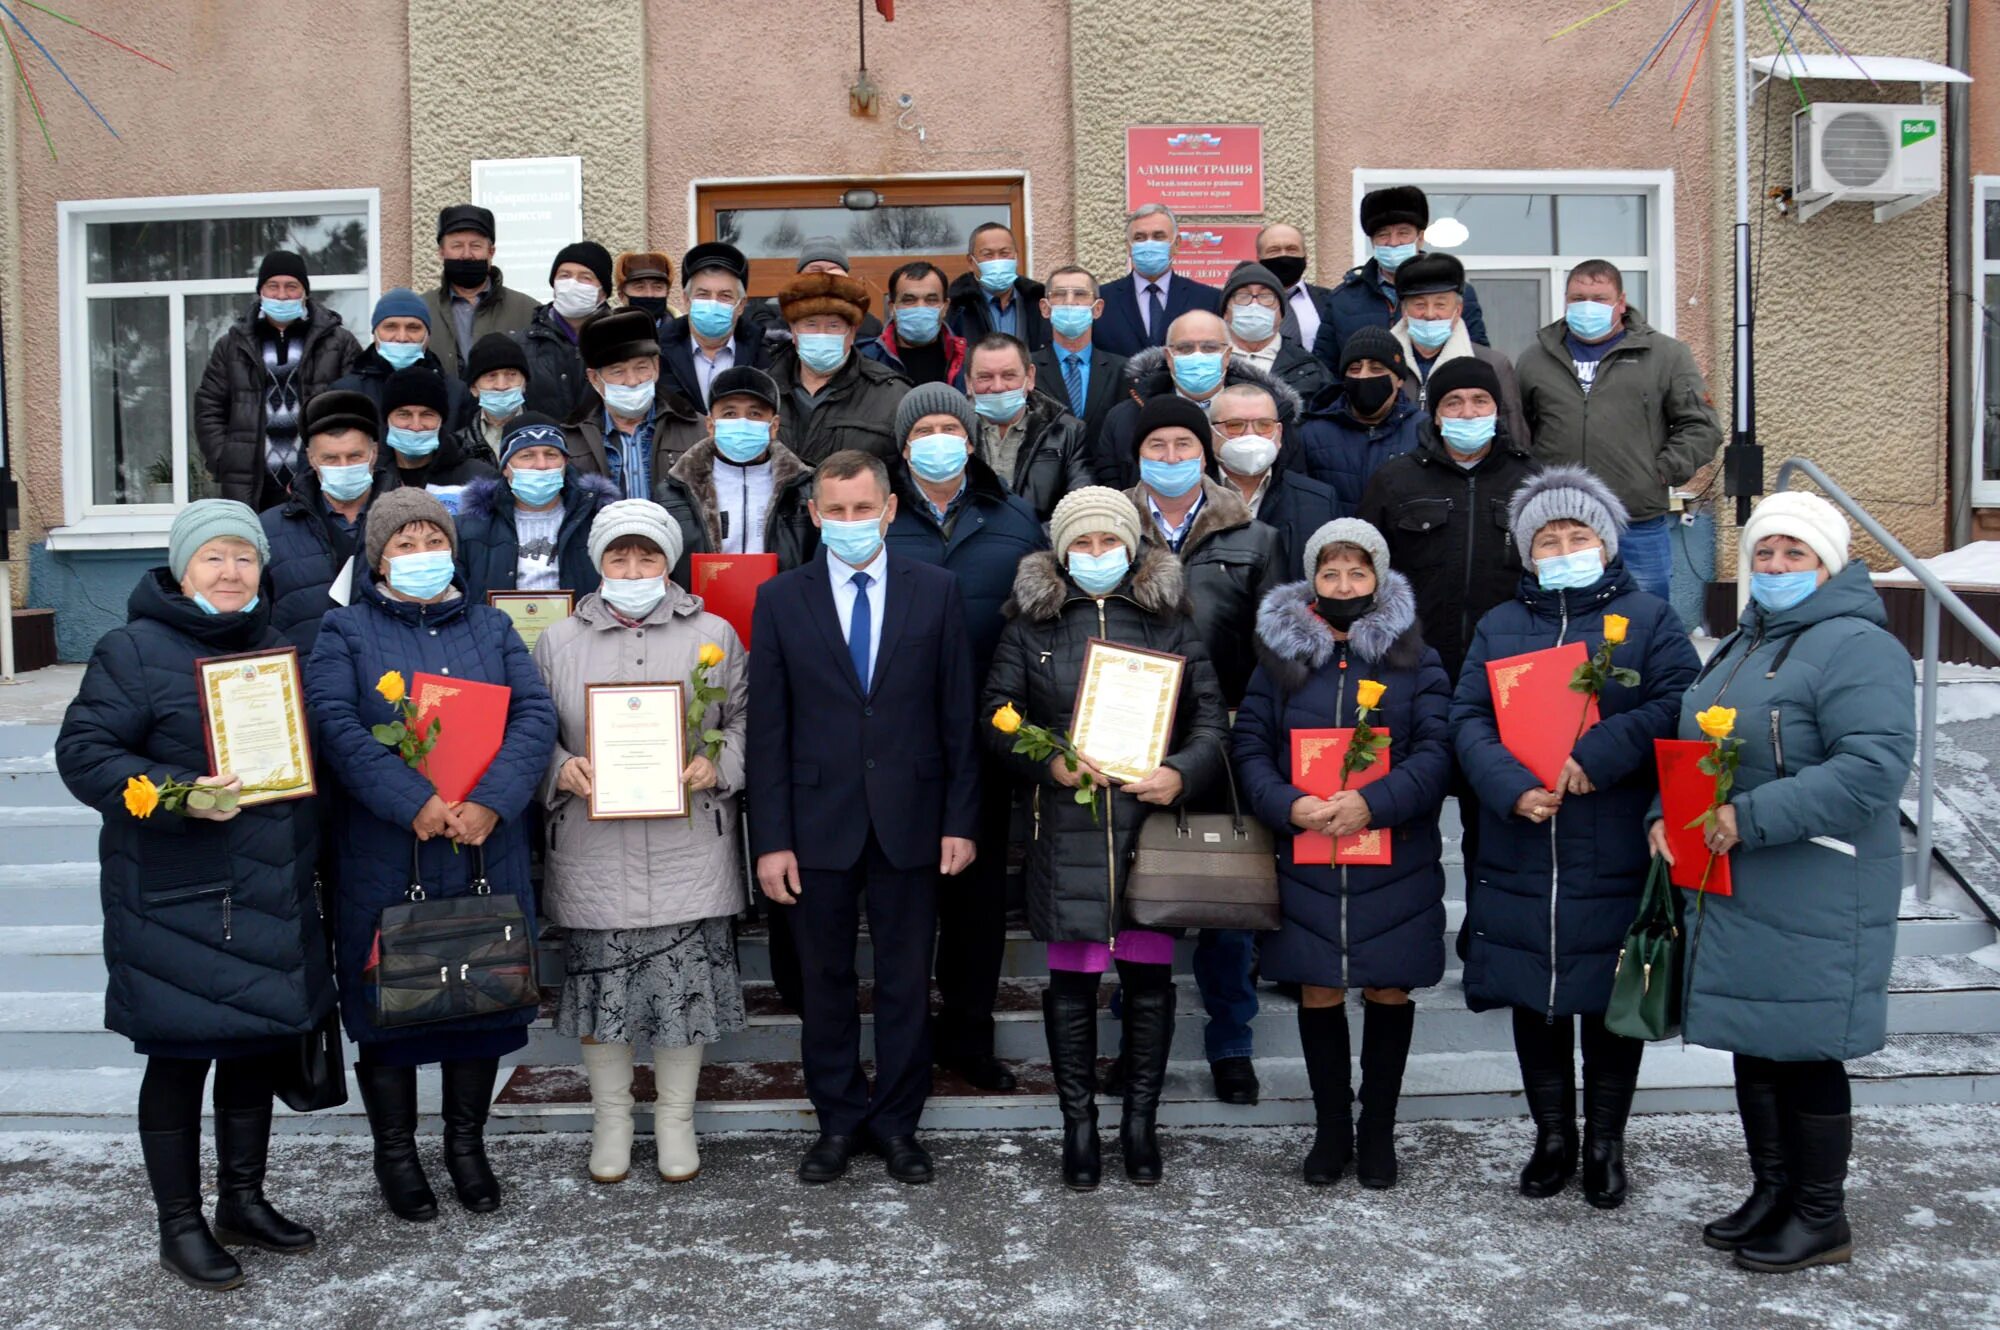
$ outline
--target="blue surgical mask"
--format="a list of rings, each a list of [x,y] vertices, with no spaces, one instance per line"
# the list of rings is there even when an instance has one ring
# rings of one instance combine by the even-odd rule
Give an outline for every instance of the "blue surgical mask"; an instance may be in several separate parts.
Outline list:
[[[1004,423],[1010,421],[1020,414],[1026,403],[1026,388],[1017,388],[995,393],[984,393],[974,394],[973,403],[976,413],[984,419],[997,423]]]
[[[454,574],[453,557],[447,549],[412,553],[393,557],[388,562],[387,579],[392,590],[400,595],[414,600],[427,601],[437,596],[450,585]]]
[[[1121,542],[1103,553],[1094,555],[1077,551],[1070,551],[1066,556],[1069,575],[1083,591],[1094,597],[1104,596],[1121,584],[1129,571],[1131,557]]]
[[[1090,330],[1094,321],[1090,305],[1051,305],[1050,323],[1056,333],[1071,340],[1077,339]]]
[[[1224,371],[1222,353],[1198,353],[1189,355],[1174,355],[1172,361],[1172,377],[1182,393],[1199,396],[1213,391],[1222,383]]]
[[[987,292],[996,295],[1012,287],[1018,276],[1018,263],[1013,259],[988,260],[977,263],[979,285]]]
[[[605,384],[601,394],[605,403],[615,414],[628,419],[639,419],[645,416],[653,405],[657,384],[655,380],[633,385]]]
[[[281,300],[263,296],[260,300],[261,313],[272,322],[282,324],[298,321],[304,317],[305,301],[301,299]]]
[[[538,469],[516,466],[508,482],[517,501],[535,508],[544,505],[561,493],[565,478],[565,468],[560,467]]]
[[[869,564],[883,545],[883,532],[878,519],[863,519],[848,521],[823,518],[820,530],[821,540],[832,554],[851,566],[860,567]]]
[[[1440,436],[1451,451],[1463,455],[1474,454],[1487,447],[1495,437],[1497,425],[1497,414],[1467,418],[1439,417],[1436,422]]]
[[[195,593],[191,598],[196,605],[206,614],[211,616],[226,613],[216,606],[200,593]],[[248,613],[255,609],[261,598],[254,594],[246,603],[233,613]]]
[[[1540,558],[1535,561],[1540,585],[1544,590],[1557,591],[1588,588],[1596,584],[1604,574],[1603,551],[1599,548],[1590,548],[1562,555]]]
[[[941,321],[941,308],[934,306],[915,305],[897,307],[894,312],[894,319],[900,341],[910,345],[928,345],[938,338]]]
[[[1568,302],[1565,312],[1565,320],[1569,330],[1581,340],[1589,342],[1603,339],[1612,331],[1614,324],[1614,306],[1596,301],[1582,300]]]
[[[523,408],[525,397],[524,388],[515,388],[482,390],[477,395],[481,409],[495,420],[507,420]]]
[[[644,619],[666,596],[665,578],[655,577],[626,579],[606,576],[600,581],[599,591],[601,598],[615,610],[630,620]]]
[[[1140,462],[1140,477],[1143,483],[1158,494],[1171,498],[1181,497],[1197,486],[1201,479],[1203,464],[1201,458],[1193,458],[1178,462],[1169,462],[1142,458]]]
[[[1407,329],[1413,342],[1424,349],[1435,350],[1443,346],[1452,334],[1455,324],[1454,319],[1423,319],[1409,318],[1407,322]]]
[[[1170,242],[1157,240],[1145,240],[1131,243],[1130,250],[1133,269],[1146,278],[1156,278],[1166,273],[1171,263],[1172,249]]]
[[[799,358],[807,367],[820,374],[829,374],[840,367],[847,355],[847,340],[844,334],[820,333],[803,333],[794,338]]]
[[[435,453],[439,446],[439,433],[438,429],[422,430],[412,430],[390,425],[387,431],[387,443],[393,451],[408,457],[427,457]]]
[[[422,359],[426,348],[422,343],[400,342],[390,342],[377,339],[373,346],[379,357],[397,370],[408,368]]]
[[[372,468],[366,463],[316,467],[321,491],[326,497],[341,502],[350,501],[368,492],[373,482]]]
[[[963,472],[968,461],[967,440],[961,436],[946,434],[933,434],[910,438],[909,443],[909,463],[913,472],[923,480],[936,484],[952,480]]]
[[[745,419],[722,419],[714,422],[714,434],[718,451],[730,462],[742,465],[754,462],[769,449],[772,427],[770,422]]]
[[[1270,337],[1278,329],[1279,317],[1277,311],[1260,304],[1231,306],[1229,313],[1229,326],[1232,333],[1241,340],[1248,342],[1260,342]]]
[[[1374,244],[1373,252],[1379,267],[1384,271],[1392,273],[1418,253],[1417,245],[1413,242],[1399,245]]]
[[[733,326],[736,312],[734,305],[710,299],[695,299],[690,302],[689,317],[693,331],[703,337],[713,339],[720,338],[729,332]]]
[[[1780,573],[1752,572],[1750,594],[1754,601],[1768,611],[1777,612],[1789,609],[1799,604],[1814,592],[1818,585],[1817,569]]]

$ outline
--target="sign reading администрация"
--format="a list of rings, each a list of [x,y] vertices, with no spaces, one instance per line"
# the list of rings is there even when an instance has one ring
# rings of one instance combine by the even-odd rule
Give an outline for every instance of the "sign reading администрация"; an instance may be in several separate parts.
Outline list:
[[[550,300],[549,272],[556,254],[564,247],[583,238],[582,203],[582,158],[575,156],[475,160],[471,162],[471,201],[494,212],[496,264],[503,269],[508,287],[528,293],[541,303]]]
[[[1127,164],[1125,209],[1129,212],[1150,204],[1164,204],[1180,215],[1222,215],[1255,214],[1263,212],[1262,126],[1255,125],[1166,126],[1129,126],[1126,131]]]

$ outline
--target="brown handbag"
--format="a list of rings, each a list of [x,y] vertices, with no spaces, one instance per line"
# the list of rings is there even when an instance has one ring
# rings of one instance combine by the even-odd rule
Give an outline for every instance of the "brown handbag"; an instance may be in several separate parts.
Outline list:
[[[1125,892],[1126,910],[1134,925],[1150,928],[1203,928],[1272,931],[1282,926],[1274,840],[1268,828],[1244,816],[1225,750],[1224,763],[1232,810],[1229,814],[1188,814],[1184,803],[1175,810],[1151,813],[1142,825]]]

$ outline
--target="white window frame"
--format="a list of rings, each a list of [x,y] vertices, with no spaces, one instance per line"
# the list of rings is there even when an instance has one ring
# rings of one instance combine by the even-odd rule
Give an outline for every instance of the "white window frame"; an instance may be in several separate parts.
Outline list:
[[[1976,175],[1971,178],[1973,214],[1971,232],[1973,249],[1972,298],[1972,375],[1971,395],[1973,472],[1971,502],[1980,507],[2000,507],[2000,478],[1990,479],[1984,476],[1985,391],[1991,375],[2000,367],[1985,362],[1987,308],[1983,299],[1988,277],[2000,276],[2000,254],[1986,252],[1985,210],[1988,202],[2000,200],[2000,175]]]
[[[1361,230],[1358,214],[1359,199],[1368,191],[1399,184],[1417,185],[1433,196],[1443,193],[1647,194],[1648,198],[1648,255],[1597,254],[1554,257],[1547,255],[1459,255],[1474,286],[1480,270],[1540,269],[1551,273],[1550,300],[1545,323],[1561,317],[1564,280],[1568,267],[1586,257],[1607,259],[1623,270],[1647,272],[1649,302],[1643,311],[1651,326],[1671,336],[1676,330],[1676,280],[1673,170],[1537,170],[1357,168],[1353,171],[1352,244],[1355,264],[1364,264],[1373,253],[1368,236]]]
[[[323,212],[332,206],[351,213],[357,203],[365,207],[369,234],[366,274],[314,278],[322,290],[366,289],[370,305],[380,293],[380,191],[373,187],[338,189],[65,201],[57,203],[57,256],[59,279],[60,416],[63,462],[63,525],[47,531],[48,547],[58,551],[163,548],[175,511],[186,500],[190,449],[185,403],[196,386],[187,382],[186,358],[178,342],[167,360],[174,405],[171,422],[176,504],[94,504],[92,463],[87,301],[93,296],[167,297],[170,329],[184,328],[184,297],[194,294],[251,294],[246,277],[151,283],[93,283],[88,280],[87,226],[132,221],[174,221]]]

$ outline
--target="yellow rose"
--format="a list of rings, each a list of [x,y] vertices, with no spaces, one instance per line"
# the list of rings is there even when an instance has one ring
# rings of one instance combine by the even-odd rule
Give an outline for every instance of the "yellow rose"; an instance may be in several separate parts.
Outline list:
[[[1735,709],[1723,707],[1716,705],[1696,714],[1696,720],[1703,734],[1713,739],[1721,739],[1730,736],[1733,732],[1737,713]]]
[[[1603,634],[1606,644],[1614,646],[1623,644],[1626,639],[1629,622],[1628,617],[1616,615],[1606,615],[1603,620]]]
[[[705,668],[713,668],[722,664],[724,659],[724,653],[720,646],[714,643],[705,643],[700,649],[698,655],[698,664]]]
[[[381,676],[376,685],[376,691],[391,705],[401,704],[406,695],[406,687],[404,679],[398,671],[388,671]]]
[[[1010,702],[994,713],[991,720],[992,727],[1004,734],[1015,734],[1020,728],[1023,719]]]
[[[1378,706],[1386,691],[1386,686],[1380,682],[1368,679],[1362,679],[1357,683],[1356,697],[1357,703],[1360,707],[1372,709]]]
[[[129,778],[123,797],[125,805],[131,816],[143,819],[149,817],[158,805],[160,797],[158,789],[145,774]]]

